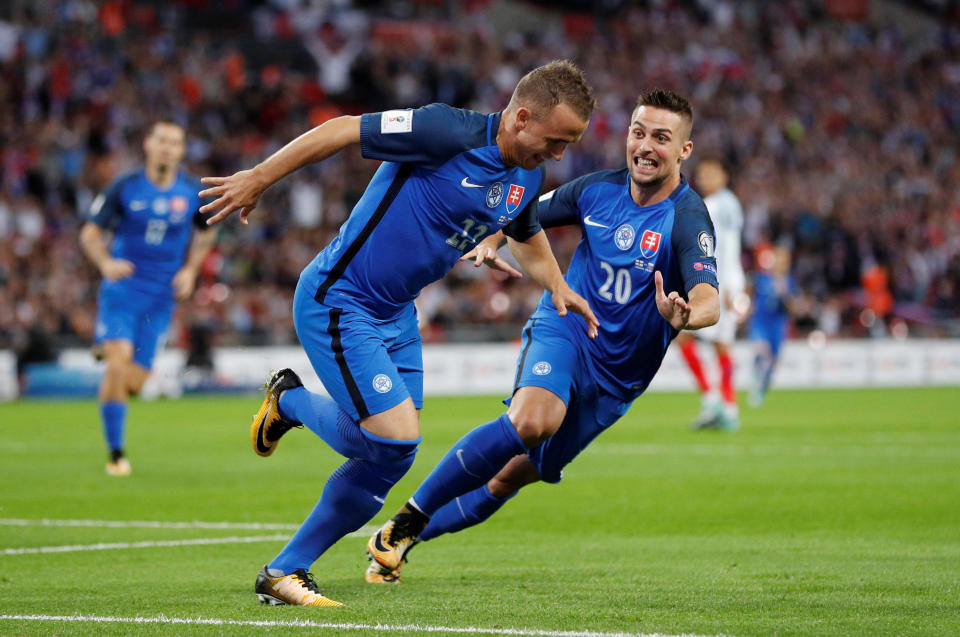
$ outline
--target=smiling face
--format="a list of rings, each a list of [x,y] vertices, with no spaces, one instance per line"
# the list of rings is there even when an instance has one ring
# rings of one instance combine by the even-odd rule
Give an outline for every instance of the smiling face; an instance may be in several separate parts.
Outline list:
[[[665,198],[680,182],[680,164],[690,156],[693,145],[689,138],[691,125],[682,114],[656,107],[641,105],[633,112],[626,142],[626,158],[631,180],[631,193],[638,205],[649,205]]]
[[[548,158],[558,161],[562,158],[567,145],[579,141],[587,127],[589,121],[584,121],[566,103],[560,103],[543,116],[537,117],[529,108],[522,106],[518,108],[509,122],[505,122],[506,134],[498,138],[504,162],[511,166],[519,166],[525,169],[535,169]]]

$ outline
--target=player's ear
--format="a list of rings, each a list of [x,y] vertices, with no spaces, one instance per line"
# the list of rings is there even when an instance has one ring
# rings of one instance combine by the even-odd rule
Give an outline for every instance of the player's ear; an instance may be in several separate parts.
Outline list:
[[[692,152],[693,148],[693,144],[692,140],[688,140],[683,144],[679,158],[680,162],[684,161],[689,158]]]
[[[520,106],[517,110],[515,120],[516,124],[515,124],[517,131],[522,130],[526,127],[530,120],[532,115],[530,109],[524,106]]]

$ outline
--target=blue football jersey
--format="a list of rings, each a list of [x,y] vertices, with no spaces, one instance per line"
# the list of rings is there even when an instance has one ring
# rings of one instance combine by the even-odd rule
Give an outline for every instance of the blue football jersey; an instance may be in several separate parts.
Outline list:
[[[389,318],[414,299],[426,285],[444,276],[477,242],[500,229],[521,242],[540,231],[535,207],[543,179],[542,171],[505,166],[495,139],[502,114],[482,114],[435,103],[418,109],[365,114],[361,120],[361,149],[364,157],[383,161],[337,236],[302,272],[308,284],[316,287],[315,299],[327,305],[361,310],[377,318]]]
[[[769,273],[759,272],[754,277],[754,311],[752,321],[762,323],[775,324],[787,320],[789,315],[786,303],[786,298],[797,293],[796,284],[792,277],[787,276],[780,284],[781,288],[779,290],[776,276]]]
[[[111,253],[113,257],[131,261],[136,269],[131,277],[114,283],[133,286],[144,291],[171,294],[171,280],[184,262],[194,227],[206,230],[205,217],[198,212],[202,202],[197,193],[204,188],[197,179],[181,171],[172,185],[165,189],[159,188],[147,178],[145,171],[141,169],[118,178],[92,203],[89,220],[102,228],[114,231],[114,238]]]
[[[593,173],[572,181],[543,196],[539,203],[539,221],[545,227],[580,224],[582,236],[565,277],[570,287],[587,300],[601,323],[597,339],[587,338],[585,321],[573,314],[561,322],[589,352],[602,387],[612,394],[630,400],[644,390],[658,369],[670,342],[677,333],[656,309],[654,271],[662,272],[666,294],[675,290],[685,294],[700,282],[718,287],[714,243],[714,230],[703,200],[684,180],[664,201],[650,206],[638,207],[629,195],[629,171],[622,169]],[[545,292],[535,313],[534,318],[557,315],[549,294]]]

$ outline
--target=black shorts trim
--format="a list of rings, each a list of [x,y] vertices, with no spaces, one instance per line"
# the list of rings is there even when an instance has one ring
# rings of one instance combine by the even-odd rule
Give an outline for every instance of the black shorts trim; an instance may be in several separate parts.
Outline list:
[[[364,227],[333,267],[327,277],[319,287],[314,297],[316,301],[323,303],[327,292],[344,273],[349,264],[363,246],[396,198],[404,184],[411,174],[414,168],[413,164],[402,164],[375,211]]]
[[[520,359],[518,363],[514,384],[513,392],[515,393],[518,388],[518,384],[523,371],[527,354],[529,349],[532,344],[532,330],[538,319],[533,319],[530,325],[525,328],[523,332],[523,336],[526,337],[526,344],[522,350]]]
[[[330,311],[327,331],[331,336],[331,346],[334,352],[336,361],[346,388],[357,411],[360,419],[368,418],[370,414],[357,384],[346,362],[343,349],[339,324],[343,309],[335,308]]]

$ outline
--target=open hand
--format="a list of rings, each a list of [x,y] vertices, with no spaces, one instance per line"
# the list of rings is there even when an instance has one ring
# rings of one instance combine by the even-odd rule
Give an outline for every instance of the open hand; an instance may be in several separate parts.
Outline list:
[[[596,338],[598,334],[599,322],[586,300],[570,288],[564,280],[562,287],[551,293],[551,298],[559,316],[565,316],[568,310],[572,311],[580,315],[586,320],[588,329],[588,334],[590,338]]]
[[[665,294],[663,284],[663,278],[659,270],[655,272],[656,300],[657,308],[661,315],[678,331],[682,330],[687,326],[690,317],[691,309],[688,303],[675,291],[670,292],[669,295]]]
[[[247,217],[255,208],[263,192],[266,188],[257,177],[253,170],[242,170],[228,177],[205,177],[201,179],[202,183],[212,186],[200,192],[199,197],[216,197],[216,199],[200,208],[200,213],[217,212],[207,220],[207,225],[214,225],[227,217],[235,211],[239,210],[241,223],[248,224]]]
[[[497,251],[501,238],[500,232],[489,236],[482,241],[474,248],[460,257],[459,261],[463,261],[474,260],[474,267],[479,267],[485,264],[490,268],[504,272],[515,278],[522,278],[522,273],[515,269],[504,259],[500,256]]]

